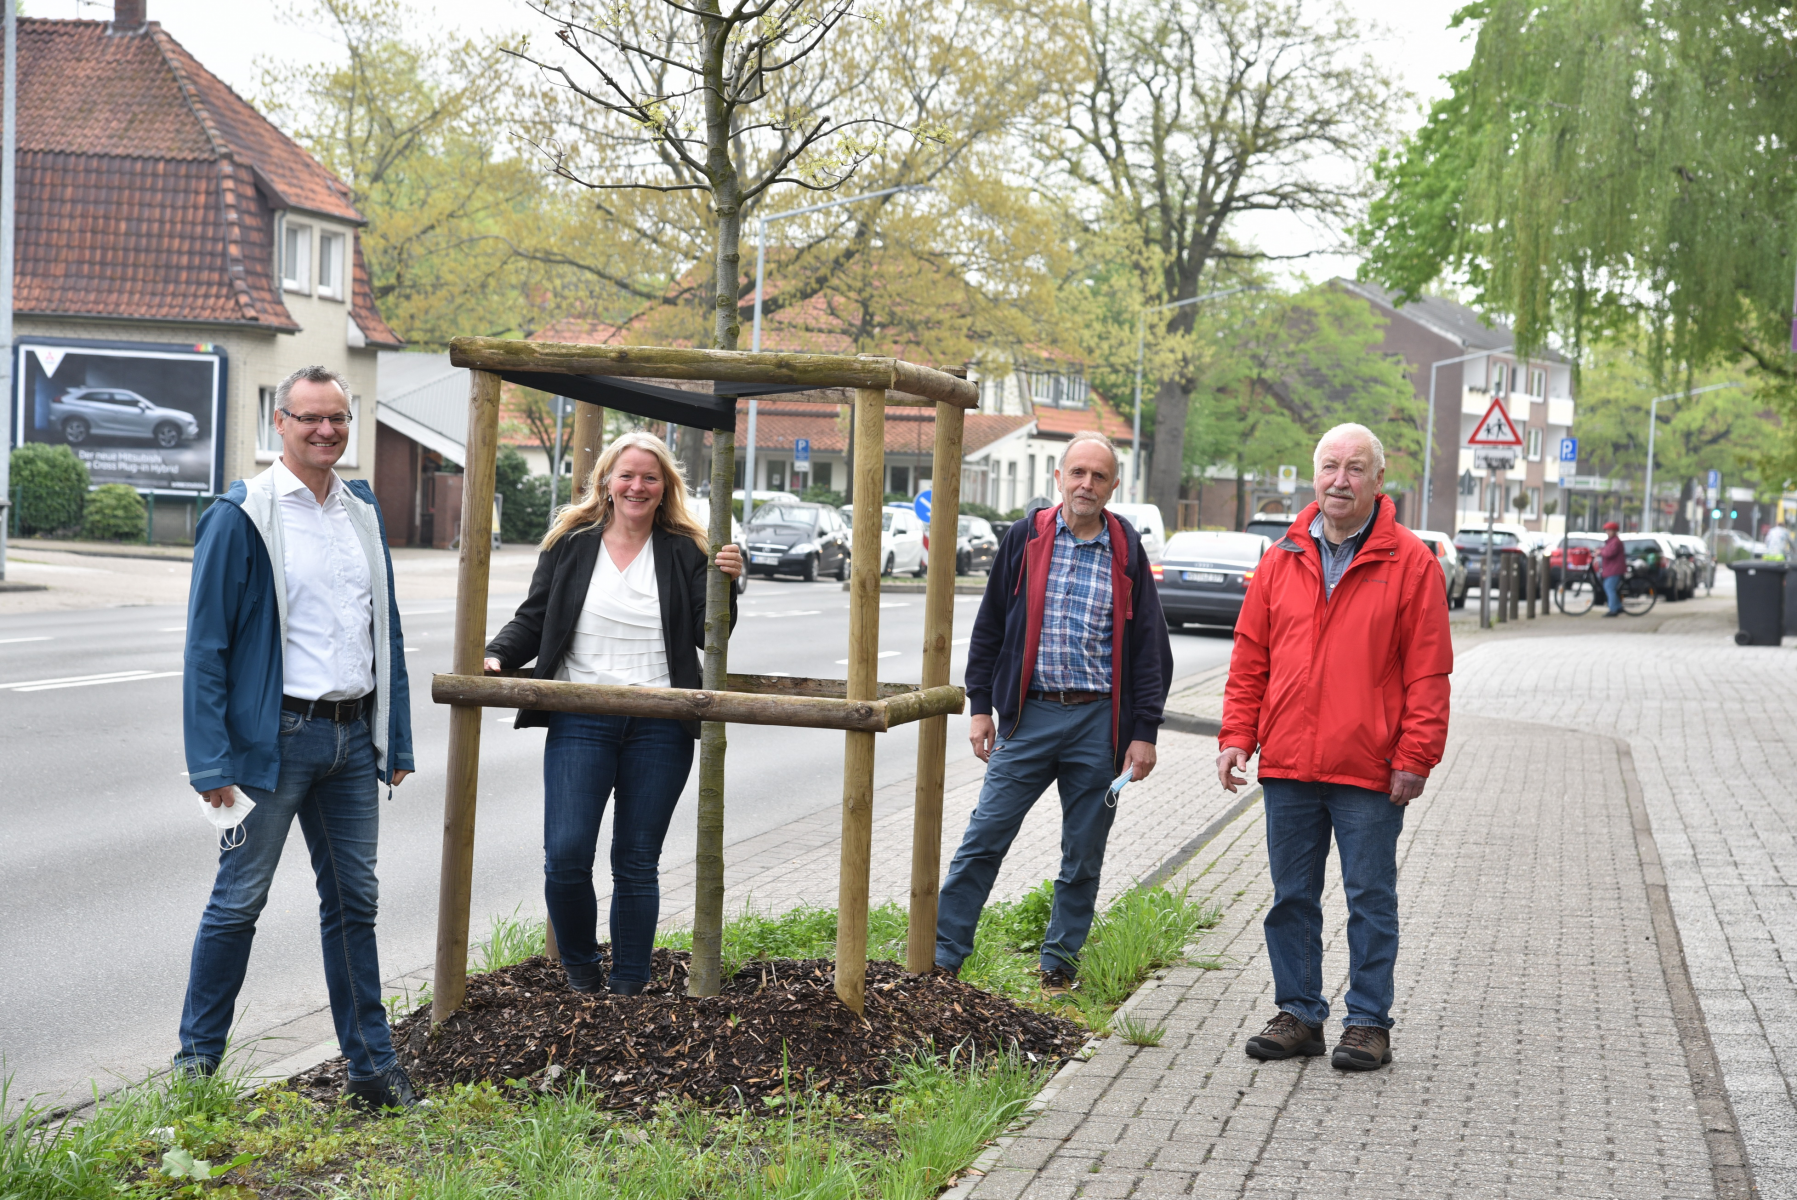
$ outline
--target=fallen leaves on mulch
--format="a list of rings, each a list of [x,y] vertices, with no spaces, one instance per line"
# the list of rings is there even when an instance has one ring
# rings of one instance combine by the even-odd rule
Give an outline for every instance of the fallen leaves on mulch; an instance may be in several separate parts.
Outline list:
[[[608,1106],[647,1113],[659,1102],[678,1100],[731,1107],[798,1089],[853,1094],[890,1081],[893,1060],[921,1051],[945,1053],[963,1044],[980,1055],[1011,1052],[1043,1064],[1058,1064],[1078,1053],[1089,1033],[1070,1020],[1033,1011],[945,975],[911,975],[895,963],[869,962],[864,1021],[835,997],[831,960],[772,960],[749,963],[713,998],[687,998],[687,953],[656,950],[651,983],[641,996],[583,995],[569,991],[561,966],[538,956],[503,970],[469,978],[464,1006],[431,1035],[428,1006],[401,1020],[393,1029],[401,1063],[419,1086],[531,1079],[541,1091],[582,1073]],[[301,1092],[329,1102],[343,1091],[344,1062],[337,1059],[292,1079]]]

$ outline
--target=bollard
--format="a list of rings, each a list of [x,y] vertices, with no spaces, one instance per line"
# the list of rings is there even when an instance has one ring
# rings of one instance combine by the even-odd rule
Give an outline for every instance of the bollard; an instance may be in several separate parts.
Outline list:
[[[1526,616],[1529,621],[1536,618],[1537,595],[1539,588],[1539,569],[1536,557],[1532,552],[1525,561],[1526,575],[1525,591],[1526,595]]]
[[[1507,623],[1510,609],[1509,599],[1512,581],[1511,560],[1512,556],[1506,553],[1501,553],[1496,564],[1496,622],[1500,624]]]
[[[1509,596],[1510,616],[1511,621],[1520,620],[1520,595],[1523,587],[1524,555],[1517,553],[1512,555],[1511,587]]]

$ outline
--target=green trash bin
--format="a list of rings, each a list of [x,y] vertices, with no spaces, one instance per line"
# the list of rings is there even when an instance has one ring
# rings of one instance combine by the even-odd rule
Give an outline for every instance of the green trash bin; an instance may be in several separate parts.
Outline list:
[[[1785,630],[1785,594],[1788,563],[1781,561],[1746,560],[1727,564],[1735,572],[1739,629],[1735,636],[1736,644],[1779,646]]]

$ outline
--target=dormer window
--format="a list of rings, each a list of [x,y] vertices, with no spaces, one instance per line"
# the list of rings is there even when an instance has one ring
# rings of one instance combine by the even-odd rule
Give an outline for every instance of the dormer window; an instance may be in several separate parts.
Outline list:
[[[319,239],[318,282],[317,294],[322,297],[343,301],[347,295],[347,285],[345,277],[346,257],[346,237],[340,233],[321,232]]]
[[[298,224],[289,221],[283,223],[281,276],[283,288],[288,291],[308,294],[311,289],[311,260],[312,230],[310,226]]]

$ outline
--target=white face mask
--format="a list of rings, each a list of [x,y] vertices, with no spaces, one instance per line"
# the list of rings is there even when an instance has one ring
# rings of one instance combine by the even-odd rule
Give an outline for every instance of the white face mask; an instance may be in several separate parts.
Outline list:
[[[196,797],[204,818],[213,826],[221,832],[219,844],[221,851],[241,847],[246,837],[246,832],[242,827],[244,820],[255,806],[255,802],[238,790],[231,806],[214,806],[203,796]]]

